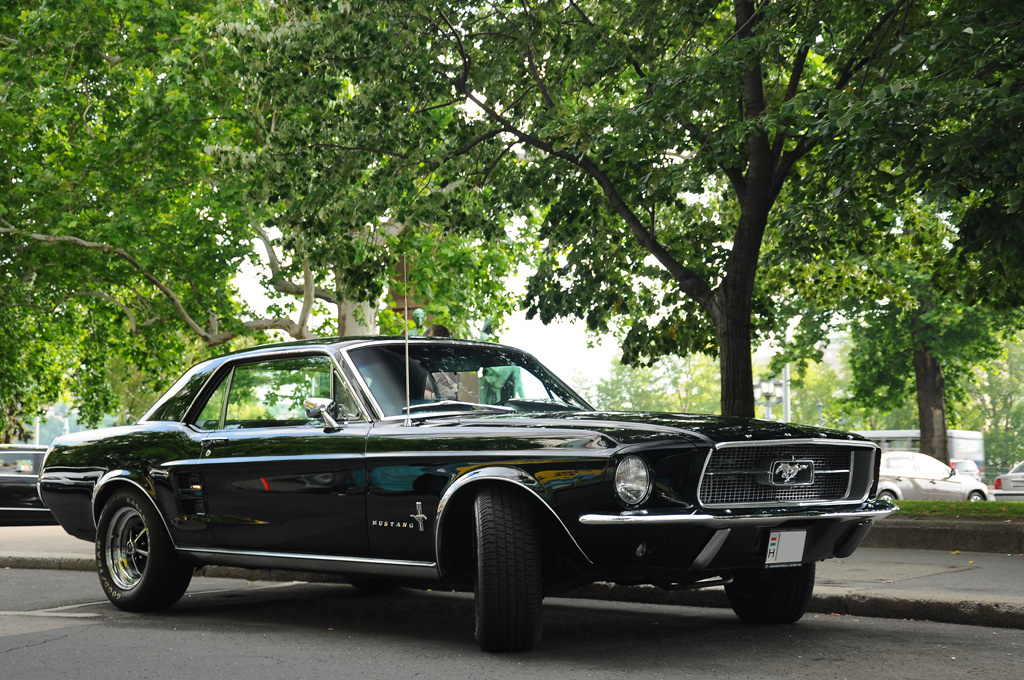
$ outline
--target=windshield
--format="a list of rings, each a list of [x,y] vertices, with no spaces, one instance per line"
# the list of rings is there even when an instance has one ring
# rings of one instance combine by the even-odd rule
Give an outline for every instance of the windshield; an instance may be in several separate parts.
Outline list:
[[[386,417],[461,411],[538,411],[591,410],[585,401],[529,356],[506,347],[455,343],[440,341],[410,342],[409,349],[409,395],[406,399],[405,346],[402,342],[361,347],[347,351],[352,363]]]

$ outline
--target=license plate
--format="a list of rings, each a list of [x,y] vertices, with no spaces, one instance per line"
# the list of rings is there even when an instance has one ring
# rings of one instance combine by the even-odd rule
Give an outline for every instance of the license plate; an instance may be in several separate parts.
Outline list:
[[[766,560],[766,565],[779,565],[798,564],[802,562],[806,535],[806,531],[772,531],[769,538]]]

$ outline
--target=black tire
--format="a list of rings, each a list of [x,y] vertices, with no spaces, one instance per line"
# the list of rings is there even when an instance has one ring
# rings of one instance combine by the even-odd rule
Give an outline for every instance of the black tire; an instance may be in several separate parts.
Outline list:
[[[788,624],[799,620],[807,611],[813,590],[815,577],[815,565],[811,563],[792,567],[739,572],[734,575],[734,580],[725,586],[726,595],[733,610],[740,619],[748,623],[769,624]]]
[[[483,651],[494,652],[522,651],[532,649],[539,641],[541,633],[541,612],[543,595],[541,553],[534,510],[529,499],[508,484],[485,487],[476,497],[474,505],[474,528],[476,567],[475,589],[476,638]]]
[[[967,500],[972,502],[983,501],[987,500],[986,495],[979,491],[975,490],[970,493]]]
[[[883,490],[877,494],[876,498],[879,500],[888,500],[893,501],[897,500],[896,495],[892,492],[888,490]]]
[[[193,567],[178,558],[162,521],[152,503],[140,492],[133,490],[122,490],[116,492],[103,507],[97,527],[96,548],[96,563],[101,584],[108,599],[118,608],[128,611],[149,611],[169,607],[179,600],[187,589],[193,574]]]

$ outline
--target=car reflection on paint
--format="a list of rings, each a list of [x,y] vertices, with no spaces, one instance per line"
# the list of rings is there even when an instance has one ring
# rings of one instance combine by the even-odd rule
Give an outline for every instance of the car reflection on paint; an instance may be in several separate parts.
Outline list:
[[[788,624],[804,615],[813,590],[816,561],[851,555],[876,520],[894,511],[891,503],[875,501],[879,450],[860,436],[813,427],[716,416],[598,412],[529,354],[496,344],[434,339],[349,338],[256,347],[193,366],[134,426],[67,435],[52,443],[38,481],[42,498],[68,533],[97,544],[99,583],[112,603],[128,611],[147,611],[171,606],[183,595],[197,566],[216,565],[338,573],[362,589],[389,583],[474,589],[477,641],[487,651],[530,649],[540,640],[542,597],[598,580],[675,589],[724,585],[730,604],[743,621]]]

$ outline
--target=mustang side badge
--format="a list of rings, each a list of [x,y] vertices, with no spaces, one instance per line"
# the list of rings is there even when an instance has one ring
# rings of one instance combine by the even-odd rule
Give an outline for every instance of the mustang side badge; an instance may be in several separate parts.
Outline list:
[[[424,531],[424,523],[428,518],[422,511],[422,502],[416,502],[416,514],[409,516],[418,523],[419,531],[422,532]]]

